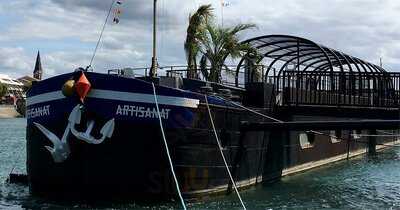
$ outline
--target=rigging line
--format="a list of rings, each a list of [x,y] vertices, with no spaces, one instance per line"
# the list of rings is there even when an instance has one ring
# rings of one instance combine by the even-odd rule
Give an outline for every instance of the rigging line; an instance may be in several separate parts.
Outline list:
[[[380,130],[378,130],[376,131],[384,134],[394,135],[398,135],[397,134],[389,132],[387,132]]]
[[[159,28],[158,31],[160,32],[159,35],[159,40],[158,40],[160,48],[158,50],[158,55],[159,53],[158,59],[158,63],[162,65],[162,58],[164,57],[165,53],[165,42],[166,28],[168,24],[169,21],[168,16],[166,12],[166,0],[161,0],[161,13],[157,13],[157,19],[160,20],[162,20],[160,21],[157,27]],[[163,23],[161,22],[162,21],[164,21]],[[163,17],[165,18],[162,18]],[[165,23],[166,22],[168,23]]]
[[[231,101],[219,96],[214,96],[220,99],[228,102],[234,105],[246,110],[255,114],[263,117],[280,123],[284,123],[284,121],[282,121],[267,115],[261,113],[253,110],[244,106],[241,105],[235,102]]]
[[[270,116],[263,114],[241,105],[235,102],[231,101],[219,96],[214,96],[228,102],[239,107],[255,114],[263,117],[280,123],[284,123],[284,121],[279,120]],[[307,132],[309,132],[321,135],[323,133],[315,131],[313,130],[311,130]],[[330,135],[329,136],[334,138],[338,138],[338,137]]]
[[[306,131],[308,132],[323,136],[327,136],[327,137],[339,139],[343,139],[343,138],[335,136],[336,135],[332,135],[321,132],[316,131],[312,130],[309,130],[311,131]]]
[[[380,134],[375,135],[361,134],[350,134],[353,136],[368,137],[400,137],[400,135],[393,135],[395,134],[389,135],[378,135]]]
[[[102,28],[99,38],[96,44],[96,47],[95,48],[89,64],[87,67],[88,70],[91,67],[96,54],[99,46],[99,44],[101,41],[101,39],[102,37],[106,26],[110,15],[114,4],[116,0],[112,0],[112,2],[109,9],[107,16],[103,25]]]
[[[19,153],[18,155],[17,153],[17,158],[15,160],[13,164],[13,166],[10,171],[9,174],[9,176],[12,174],[17,166],[17,164],[19,161],[21,157],[21,153]]]
[[[186,207],[185,202],[182,196],[179,185],[174,169],[171,157],[169,151],[168,145],[166,139],[162,122],[162,120],[160,112],[157,98],[156,89],[154,83],[152,82],[153,91],[154,95],[154,99],[157,110],[158,117],[159,121],[164,144],[167,154],[171,170],[175,183],[176,187],[181,203],[184,210],[186,210]]]
[[[226,160],[224,154],[222,150],[223,149],[219,140],[218,136],[213,120],[209,105],[207,97],[207,95],[205,95],[205,100],[208,111],[209,116],[210,120],[214,133],[218,146],[220,153],[224,163],[230,179],[237,195],[243,208],[244,209],[246,210],[246,207],[240,195],[235,182],[230,171]]]
[[[214,96],[228,102],[229,102],[237,106],[249,111],[253,113],[276,121],[282,123],[284,123],[284,121],[279,120],[250,109],[232,101],[226,100],[225,98],[218,96]],[[310,132],[319,135],[327,136],[333,138],[346,140],[347,142],[352,141],[353,141],[352,139],[339,137],[312,130],[311,130],[307,132]],[[351,136],[370,137],[399,137],[400,135],[371,135],[355,134],[357,135],[351,134]],[[390,145],[382,144],[378,144],[376,145],[387,146],[392,146]],[[380,132],[389,134],[391,133],[380,131]],[[356,140],[355,141],[361,143],[365,143]],[[400,145],[395,145],[396,147],[400,147]]]
[[[400,145],[392,144],[380,144],[376,143],[378,144],[374,144],[378,146],[392,147],[393,148],[400,147]],[[354,141],[358,143],[369,144],[369,142],[363,141]],[[393,143],[392,141],[391,143]]]

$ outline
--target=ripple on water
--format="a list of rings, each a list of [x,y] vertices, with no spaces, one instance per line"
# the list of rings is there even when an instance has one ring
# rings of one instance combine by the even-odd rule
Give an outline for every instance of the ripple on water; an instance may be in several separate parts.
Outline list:
[[[299,174],[283,178],[280,182],[255,187],[241,192],[242,197],[249,209],[360,209],[400,209],[400,147],[381,152],[376,156],[363,157],[330,165]],[[180,208],[179,202],[153,205],[127,204],[93,204],[57,203],[32,198],[27,187],[4,183],[11,168],[16,165],[16,172],[25,172],[25,128],[26,124],[25,119],[0,119],[0,209],[26,208],[31,209],[52,209],[56,208],[65,209],[117,209],[121,208],[128,209],[169,209]],[[188,202],[189,209],[242,209],[236,195],[232,194],[227,196],[213,197],[205,200]]]

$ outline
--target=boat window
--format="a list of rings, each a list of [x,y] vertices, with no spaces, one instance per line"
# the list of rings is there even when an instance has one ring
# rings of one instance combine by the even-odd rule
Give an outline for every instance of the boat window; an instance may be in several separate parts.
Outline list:
[[[299,136],[299,142],[302,149],[312,148],[314,143],[314,138],[315,138],[314,134],[309,132],[310,133],[307,133],[303,132],[305,133],[300,133]]]
[[[362,130],[354,130],[353,129],[352,134],[353,139],[360,139],[361,138]]]
[[[330,131],[330,137],[331,143],[336,143],[341,142],[342,135],[342,131],[340,130],[332,130],[334,131]]]

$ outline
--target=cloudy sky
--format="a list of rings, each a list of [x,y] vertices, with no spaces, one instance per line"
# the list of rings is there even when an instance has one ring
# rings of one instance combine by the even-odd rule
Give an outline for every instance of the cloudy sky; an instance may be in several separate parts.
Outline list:
[[[400,71],[400,0],[231,0],[225,0],[231,4],[224,9],[225,26],[237,23],[256,23],[259,29],[242,34],[242,39],[268,34],[287,34],[304,37],[327,46],[335,48],[377,64],[382,56],[385,68],[391,71]],[[94,48],[111,0],[16,0],[8,1],[2,0],[0,7],[0,74],[8,74],[14,77],[30,75],[33,69],[37,50],[41,52],[43,68],[47,77],[70,71],[80,66],[87,66]],[[121,23],[116,25],[109,21],[94,64],[95,71],[104,72],[108,69],[128,67],[141,67],[150,65],[151,55],[151,26],[152,0],[123,0]],[[158,0],[160,22],[159,27],[159,65],[176,65],[185,63],[183,44],[189,14],[202,4],[208,3],[213,4],[218,21],[221,21],[221,0]]]

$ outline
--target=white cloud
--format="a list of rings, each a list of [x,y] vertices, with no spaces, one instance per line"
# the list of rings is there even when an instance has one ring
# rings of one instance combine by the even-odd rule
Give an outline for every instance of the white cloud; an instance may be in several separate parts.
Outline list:
[[[400,22],[397,21],[400,2],[396,0],[332,0],[328,1],[318,0],[282,0],[278,1],[266,0],[231,0],[231,5],[224,9],[225,26],[237,23],[256,23],[260,29],[243,34],[243,39],[266,34],[287,34],[301,36],[375,63],[382,57],[386,68],[395,71],[400,65],[399,54]],[[9,27],[0,27],[0,65],[0,69],[14,75],[30,74],[33,68],[36,49],[32,49],[32,45],[24,45],[25,42],[35,43],[35,48],[43,49],[42,61],[47,77],[69,71],[79,66],[86,66],[89,61],[101,27],[110,1],[86,0],[73,1],[67,0],[15,0],[0,4],[0,23],[8,22],[11,18],[14,22],[5,24]],[[104,71],[109,68],[149,66],[151,57],[151,12],[152,2],[147,0],[126,0],[123,7],[123,13],[120,24],[116,25],[108,24],[94,64],[96,70]],[[188,16],[198,5],[212,2],[219,22],[221,14],[218,0],[197,0],[193,1],[171,0],[159,0],[159,61],[160,65],[184,64],[185,60],[183,44]],[[73,49],[60,49],[49,45],[50,40],[52,44],[59,42],[61,46],[71,44]],[[71,43],[70,39],[77,40]]]
[[[26,71],[27,69],[31,69],[31,68],[33,61],[27,56],[26,55],[23,48],[16,48],[0,47],[0,73],[5,74],[7,74],[13,77],[17,77],[23,75]]]

